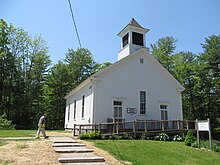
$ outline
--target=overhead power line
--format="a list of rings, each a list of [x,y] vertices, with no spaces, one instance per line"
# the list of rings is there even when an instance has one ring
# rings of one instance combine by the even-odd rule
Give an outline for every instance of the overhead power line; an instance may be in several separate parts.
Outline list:
[[[82,48],[80,40],[79,35],[76,24],[73,12],[70,0],[68,0],[71,13],[73,22],[75,29],[77,37],[79,44],[80,48]]]

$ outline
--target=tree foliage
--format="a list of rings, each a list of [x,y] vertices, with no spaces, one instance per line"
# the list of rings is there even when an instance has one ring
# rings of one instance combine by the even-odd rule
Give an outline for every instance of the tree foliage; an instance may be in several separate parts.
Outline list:
[[[68,49],[65,59],[52,66],[48,52],[48,48],[46,43],[41,36],[32,37],[21,28],[15,28],[10,24],[9,26],[2,18],[0,21],[0,116],[5,114],[4,118],[11,121],[18,128],[36,128],[39,117],[46,111],[48,114],[48,128],[53,129],[60,129],[64,127],[65,99],[65,95],[90,76],[100,70],[112,64],[110,63],[98,63],[93,59],[92,54],[88,49],[82,48],[76,50]],[[183,110],[184,119],[203,119],[210,118],[212,122],[212,127],[216,129],[216,134],[219,133],[220,81],[220,36],[213,35],[206,38],[202,45],[203,51],[199,54],[195,54],[191,52],[177,52],[176,49],[177,40],[172,37],[165,37],[158,40],[155,44],[151,44],[151,53],[185,88],[182,94]]]
[[[171,37],[167,37],[160,39],[154,44],[151,45],[152,53],[155,58],[185,87],[185,91],[182,92],[183,110],[184,118],[193,120],[197,118],[198,119],[202,120],[210,118],[212,122],[212,126],[215,128],[219,128],[219,120],[220,94],[220,36],[214,35],[204,39],[206,40],[202,45],[204,51],[199,54],[195,54],[191,52],[175,52],[176,40]]]

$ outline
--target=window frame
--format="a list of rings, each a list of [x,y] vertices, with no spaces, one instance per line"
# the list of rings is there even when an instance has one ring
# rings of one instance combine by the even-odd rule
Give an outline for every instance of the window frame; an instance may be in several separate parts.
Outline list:
[[[84,113],[85,107],[85,95],[83,95],[82,98],[82,116],[80,117],[84,118],[85,112]]]
[[[76,118],[76,100],[74,100],[74,121]]]
[[[147,107],[146,109],[147,100],[146,102],[147,98],[146,100],[147,95],[146,91],[141,91],[139,92],[140,104],[140,115],[146,115],[146,111]]]
[[[140,46],[144,46],[144,38],[143,34],[135,32],[132,32],[132,44],[139,45]]]
[[[68,106],[67,119],[69,123],[70,120],[70,106],[71,104],[69,102]]]
[[[122,37],[122,47],[126,47],[124,46],[128,45],[129,41],[129,33],[128,33]]]

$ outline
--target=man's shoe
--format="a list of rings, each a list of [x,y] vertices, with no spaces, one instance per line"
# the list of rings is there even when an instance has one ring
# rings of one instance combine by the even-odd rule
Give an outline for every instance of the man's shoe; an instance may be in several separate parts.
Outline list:
[[[39,139],[39,137],[35,137],[35,139]]]
[[[45,139],[49,138],[49,136],[45,136]]]

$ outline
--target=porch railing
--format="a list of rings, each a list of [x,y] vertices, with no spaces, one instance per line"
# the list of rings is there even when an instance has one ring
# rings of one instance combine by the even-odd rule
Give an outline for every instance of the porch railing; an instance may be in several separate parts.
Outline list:
[[[177,132],[182,132],[187,131],[191,129],[195,130],[195,121],[189,120],[136,120],[132,121],[126,121],[128,122],[123,121],[119,122],[119,121],[105,123],[85,124],[74,124],[73,132],[73,136],[77,136],[77,135],[95,130],[99,131],[103,134],[109,135],[112,134],[121,134],[126,133],[139,134],[144,133],[147,135],[152,135],[156,134],[160,132],[172,133]]]

